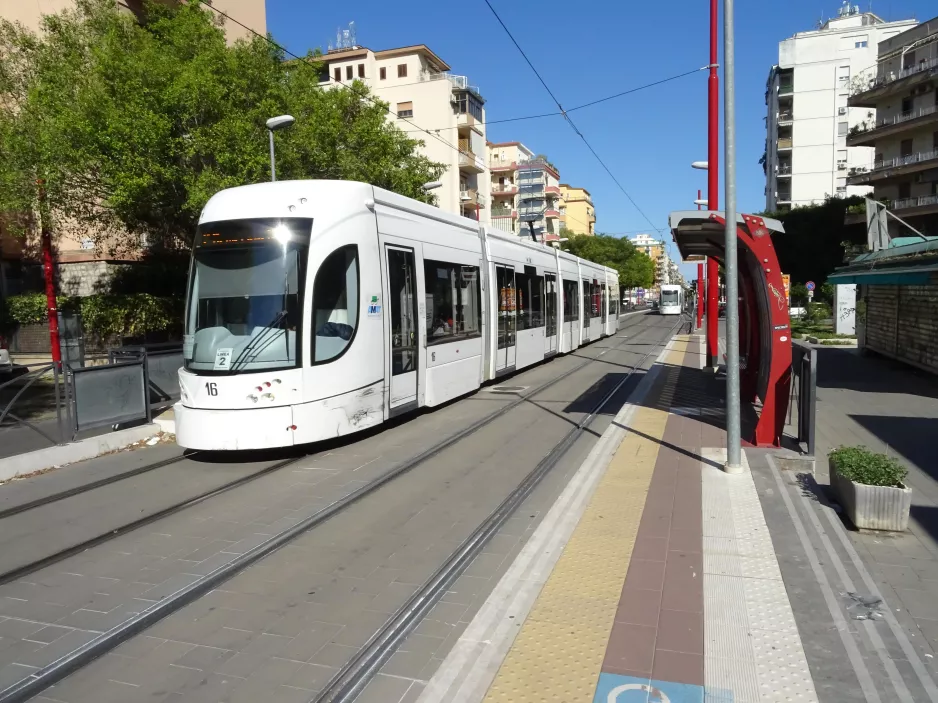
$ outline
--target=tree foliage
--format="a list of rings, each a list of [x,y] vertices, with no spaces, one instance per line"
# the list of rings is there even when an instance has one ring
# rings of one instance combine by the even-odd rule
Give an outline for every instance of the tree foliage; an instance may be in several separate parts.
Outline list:
[[[440,176],[444,168],[417,153],[418,144],[388,121],[387,106],[373,98],[360,82],[348,89],[320,89],[319,66],[313,53],[304,61],[287,62],[275,46],[261,37],[228,45],[214,15],[197,0],[186,3],[147,2],[140,18],[118,10],[113,0],[78,0],[74,10],[44,17],[41,35],[4,21],[0,25],[0,210],[35,214],[38,210],[37,179],[45,181],[46,203],[57,233],[68,225],[96,232],[129,232],[133,236],[117,238],[125,249],[136,248],[141,238],[173,247],[186,242],[207,199],[220,189],[269,179],[269,161],[265,119],[285,112],[297,118],[295,126],[277,134],[278,178],[353,179],[372,183],[424,201],[432,199],[419,186]]]
[[[844,265],[844,242],[859,244],[866,241],[864,225],[844,225],[845,214],[848,208],[862,202],[862,197],[846,198],[829,198],[821,204],[795,208],[786,212],[768,213],[764,215],[780,220],[784,225],[785,233],[772,233],[772,241],[778,257],[781,270],[791,276],[793,284],[814,281],[819,288],[836,267]]]
[[[626,239],[605,235],[576,235],[568,230],[560,232],[562,236],[566,236],[569,240],[562,243],[563,249],[586,260],[607,266],[618,271],[620,286],[628,288],[651,287],[654,281],[654,262],[645,254],[639,251]]]

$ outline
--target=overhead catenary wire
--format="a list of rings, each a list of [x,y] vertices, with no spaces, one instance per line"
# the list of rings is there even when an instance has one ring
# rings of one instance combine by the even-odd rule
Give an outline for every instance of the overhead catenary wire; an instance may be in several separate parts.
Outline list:
[[[483,0],[511,40],[559,109],[563,116],[603,168],[635,208],[649,224],[654,231],[661,232],[666,229],[657,227],[622,185],[573,121],[537,70],[497,12],[489,0]]]
[[[595,100],[576,106],[565,111],[557,111],[532,115],[479,122],[480,126],[486,126],[496,124],[537,119],[546,117],[559,116],[589,107],[621,97],[688,76],[707,69],[706,66],[678,74]],[[439,131],[446,129],[455,129],[459,127],[446,126],[438,128],[429,128]],[[425,131],[422,129],[414,131]]]

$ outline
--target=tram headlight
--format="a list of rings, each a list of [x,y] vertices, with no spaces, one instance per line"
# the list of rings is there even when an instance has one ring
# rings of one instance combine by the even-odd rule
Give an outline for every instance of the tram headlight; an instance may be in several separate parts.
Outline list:
[[[261,398],[269,401],[273,401],[275,396],[271,393],[266,393],[261,396]]]
[[[289,242],[291,238],[291,231],[287,226],[281,223],[276,226],[273,230],[274,238],[283,245]]]

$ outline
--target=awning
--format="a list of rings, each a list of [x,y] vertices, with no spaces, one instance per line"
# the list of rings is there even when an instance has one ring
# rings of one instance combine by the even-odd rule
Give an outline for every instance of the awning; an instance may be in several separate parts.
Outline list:
[[[924,285],[930,282],[932,273],[938,270],[938,263],[923,266],[886,268],[861,270],[855,270],[836,272],[828,277],[827,281],[836,284],[898,285]]]

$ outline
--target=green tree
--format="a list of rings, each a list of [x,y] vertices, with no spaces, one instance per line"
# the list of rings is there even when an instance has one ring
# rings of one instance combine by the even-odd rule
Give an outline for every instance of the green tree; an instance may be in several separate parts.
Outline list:
[[[654,262],[646,255],[638,250],[626,239],[605,235],[578,235],[562,230],[560,235],[568,237],[568,241],[562,243],[563,249],[584,259],[616,269],[619,274],[619,285],[625,288],[650,287],[654,279]]]
[[[785,233],[772,233],[772,242],[775,248],[781,270],[791,276],[792,282],[804,283],[814,281],[819,289],[836,267],[844,264],[844,244],[863,244],[866,240],[864,223],[845,224],[845,216],[849,208],[862,204],[862,197],[848,198],[828,198],[824,203],[796,208],[786,212],[764,213],[770,217],[778,219],[784,224]]]
[[[298,118],[295,125],[277,136],[278,177],[357,179],[429,202],[432,197],[419,186],[440,176],[444,167],[417,153],[419,144],[388,121],[387,106],[372,98],[361,83],[347,89],[321,90],[315,54],[303,61],[286,62],[274,45],[260,37],[228,46],[214,15],[197,0],[187,3],[147,2],[139,19],[118,10],[113,0],[78,0],[75,9],[44,18],[40,36],[5,21],[0,24],[0,211],[34,213],[40,210],[38,178],[45,182],[45,211],[59,234],[67,225],[93,231],[128,232],[131,236],[117,237],[120,249],[136,249],[141,239],[175,249],[186,243],[208,198],[220,189],[269,179],[269,163],[265,119],[286,112]]]

